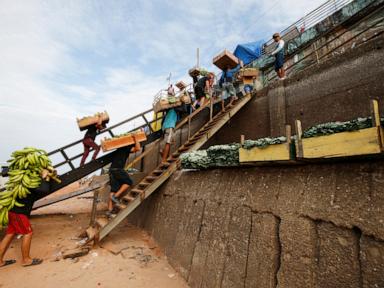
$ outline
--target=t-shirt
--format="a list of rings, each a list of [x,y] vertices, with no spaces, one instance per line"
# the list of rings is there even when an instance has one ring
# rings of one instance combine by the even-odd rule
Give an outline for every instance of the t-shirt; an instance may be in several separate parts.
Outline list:
[[[97,130],[96,125],[91,125],[93,126],[89,127],[84,137],[84,139],[87,138],[92,138],[90,139],[95,140],[97,132]]]
[[[201,88],[204,89],[205,89],[206,84],[206,81],[210,80],[208,78],[208,77],[203,77],[199,79],[196,85],[196,86]]]
[[[119,148],[114,152],[112,162],[110,168],[113,169],[123,169],[125,166],[127,160],[131,151],[131,150],[134,146],[135,145],[130,145],[125,147]]]
[[[163,124],[162,129],[164,130],[170,128],[175,128],[176,126],[177,118],[177,114],[175,110],[176,109],[171,109],[167,111]]]
[[[30,189],[31,194],[28,194],[26,198],[22,199],[17,199],[17,202],[24,205],[25,206],[21,207],[14,206],[10,211],[15,212],[13,213],[23,214],[29,217],[31,213],[33,206],[34,202],[50,194],[50,183],[46,181],[42,181],[41,185],[37,188],[33,189]]]
[[[275,55],[280,52],[280,53],[284,53],[284,50],[283,50],[285,43],[283,39],[280,39],[279,42],[278,41],[275,49],[271,54],[271,55]]]

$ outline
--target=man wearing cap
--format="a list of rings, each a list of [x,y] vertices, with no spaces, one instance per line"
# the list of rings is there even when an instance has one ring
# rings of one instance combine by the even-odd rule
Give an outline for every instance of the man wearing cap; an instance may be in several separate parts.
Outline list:
[[[275,70],[280,80],[284,80],[285,78],[284,61],[284,47],[285,43],[283,39],[282,40],[279,33],[275,33],[274,35],[273,33],[273,38],[277,45],[274,51],[271,52],[271,56],[275,56]]]

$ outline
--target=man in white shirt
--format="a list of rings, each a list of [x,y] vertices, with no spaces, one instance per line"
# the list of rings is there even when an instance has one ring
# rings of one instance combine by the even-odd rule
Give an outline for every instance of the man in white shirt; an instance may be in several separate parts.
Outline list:
[[[282,40],[279,33],[275,33],[274,35],[273,33],[273,38],[277,45],[274,51],[272,51],[270,55],[275,56],[275,70],[280,80],[284,80],[285,79],[284,60],[284,47],[285,43],[283,39]]]

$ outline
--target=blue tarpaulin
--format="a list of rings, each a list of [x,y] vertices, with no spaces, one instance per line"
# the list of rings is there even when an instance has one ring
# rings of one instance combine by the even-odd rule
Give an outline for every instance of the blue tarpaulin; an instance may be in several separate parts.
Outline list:
[[[236,48],[234,52],[234,55],[238,58],[243,61],[244,65],[246,65],[250,63],[261,56],[262,54],[262,50],[263,44],[266,42],[263,40],[257,40],[259,41],[243,44],[239,44]]]

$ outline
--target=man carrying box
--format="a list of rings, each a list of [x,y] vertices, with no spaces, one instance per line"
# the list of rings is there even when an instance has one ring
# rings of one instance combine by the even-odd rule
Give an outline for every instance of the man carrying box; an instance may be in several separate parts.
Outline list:
[[[100,150],[100,146],[95,143],[95,139],[98,132],[104,128],[105,128],[102,123],[102,118],[99,114],[98,123],[95,124],[89,127],[83,139],[84,152],[80,163],[80,167],[84,165],[85,161],[89,154],[90,148],[94,148],[94,153],[91,160],[95,160]]]

